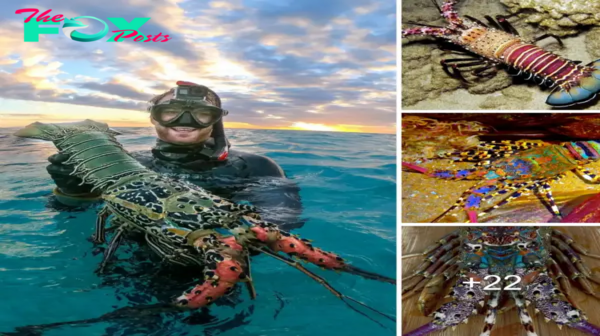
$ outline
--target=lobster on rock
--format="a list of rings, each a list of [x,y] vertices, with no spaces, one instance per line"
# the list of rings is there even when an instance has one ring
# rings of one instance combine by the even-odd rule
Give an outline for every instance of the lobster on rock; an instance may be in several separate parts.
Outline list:
[[[142,233],[148,247],[166,262],[178,265],[200,267],[204,281],[184,293],[173,302],[174,306],[185,308],[197,308],[209,305],[220,297],[231,292],[238,282],[245,282],[253,300],[256,295],[250,271],[250,252],[266,254],[296,268],[321,284],[343,301],[351,308],[366,316],[348,303],[347,299],[361,305],[391,320],[395,319],[337,291],[322,278],[298,263],[294,258],[315,264],[324,269],[346,272],[396,285],[395,279],[362,270],[350,265],[338,255],[313,247],[309,241],[279,229],[276,225],[262,220],[255,207],[247,204],[237,204],[212,194],[200,187],[188,182],[166,178],[146,168],[133,158],[114,137],[119,133],[109,128],[107,124],[88,120],[82,122],[59,124],[32,123],[14,134],[19,137],[39,139],[52,141],[61,153],[69,155],[70,159],[65,163],[75,165],[73,175],[100,190],[105,204],[98,215],[93,241],[98,244],[105,243],[106,225],[109,216],[114,215],[110,222],[114,234],[108,245],[99,272],[103,271],[106,264],[128,233]],[[286,252],[291,258],[278,254]]]
[[[448,23],[447,27],[435,26],[426,26],[402,29],[402,37],[417,36],[431,36],[447,40],[462,49],[462,54],[469,57],[448,59],[440,61],[443,69],[448,75],[466,82],[461,73],[461,69],[471,69],[473,75],[480,77],[494,76],[500,67],[504,66],[517,71],[517,75],[529,75],[526,80],[533,79],[535,83],[541,86],[554,89],[546,100],[547,104],[558,107],[565,107],[588,102],[594,99],[600,90],[600,59],[583,66],[579,62],[566,59],[532,44],[548,37],[555,37],[562,46],[562,41],[557,37],[549,34],[545,34],[531,41],[527,41],[518,36],[518,32],[505,18],[498,16],[496,21],[488,15],[484,16],[488,22],[489,26],[477,19],[469,16],[461,18],[455,10],[454,6],[458,0],[445,0],[440,8],[435,0],[432,0]]]
[[[468,216],[468,220],[473,223],[477,222],[479,218],[519,197],[526,191],[534,191],[547,203],[555,216],[561,220],[562,215],[553,198],[549,182],[561,179],[567,172],[572,171],[578,173],[586,182],[595,183],[600,182],[600,177],[585,169],[584,165],[594,161],[600,160],[600,141],[581,141],[553,144],[540,142],[510,141],[492,141],[490,142],[481,142],[476,149],[444,154],[456,161],[473,161],[477,162],[473,168],[456,170],[436,170],[432,171],[412,163],[402,162],[402,166],[410,170],[418,172],[433,178],[452,180],[479,180],[476,184],[461,195],[454,205],[431,221],[436,222],[454,209],[462,206]],[[512,192],[509,196],[486,210],[479,211],[482,201],[488,200],[496,196],[506,194]]]
[[[572,291],[571,282],[581,288],[583,292],[600,300],[591,283],[600,284],[600,279],[594,276],[580,255],[600,259],[599,255],[591,254],[567,235],[549,227],[466,227],[452,232],[437,241],[420,254],[406,255],[401,258],[420,257],[424,259],[411,276],[403,278],[402,301],[419,293],[417,307],[422,314],[433,317],[433,321],[407,333],[403,336],[423,336],[468,322],[469,317],[479,314],[485,314],[485,323],[480,336],[490,336],[498,313],[512,309],[516,305],[521,323],[529,336],[537,336],[526,307],[533,303],[536,314],[541,314],[547,322],[552,321],[560,328],[566,326],[591,335],[600,335],[600,327],[589,323],[585,314],[571,298]],[[455,285],[446,297],[442,300],[445,284],[456,278]],[[507,305],[509,296],[515,305]]]

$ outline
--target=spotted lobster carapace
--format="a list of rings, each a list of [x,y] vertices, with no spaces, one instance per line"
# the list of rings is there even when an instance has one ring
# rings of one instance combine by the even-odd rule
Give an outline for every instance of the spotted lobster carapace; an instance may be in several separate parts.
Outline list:
[[[527,336],[536,336],[532,319],[527,310],[527,306],[532,305],[536,313],[547,322],[551,321],[560,328],[564,326],[578,330],[589,335],[600,335],[600,327],[588,322],[588,318],[573,298],[572,284],[588,295],[600,299],[591,283],[600,283],[600,279],[590,270],[581,256],[600,259],[599,255],[590,253],[565,233],[549,227],[464,227],[443,237],[420,253],[402,256],[403,259],[417,257],[423,259],[410,276],[403,278],[402,301],[419,294],[417,305],[423,315],[434,317],[432,321],[416,329],[405,332],[403,336],[424,336],[450,328],[455,328],[461,323],[468,323],[469,317],[480,314],[486,316],[480,336],[490,336],[499,312],[516,309]],[[455,284],[444,299],[445,287],[450,283]],[[517,335],[512,333],[498,331],[498,335]]]
[[[78,123],[54,124],[34,123],[17,132],[15,136],[52,141],[61,154],[68,155],[69,159],[64,163],[74,165],[73,176],[101,191],[104,205],[98,216],[93,241],[98,244],[104,244],[110,216],[110,229],[113,233],[100,268],[102,272],[122,241],[133,235],[141,236],[144,243],[166,263],[184,266],[196,272],[203,281],[198,285],[185,292],[173,303],[176,307],[197,308],[209,305],[219,298],[231,292],[237,283],[246,283],[252,298],[256,296],[250,270],[250,253],[258,253],[270,256],[296,268],[323,285],[340,299],[347,300],[379,312],[337,291],[322,278],[298,263],[293,257],[328,269],[355,274],[367,278],[395,284],[395,279],[362,270],[350,265],[341,257],[312,246],[309,241],[279,229],[275,224],[262,220],[256,207],[245,204],[237,204],[210,193],[204,189],[183,180],[170,179],[146,168],[136,160],[117,142],[115,135],[119,133],[108,128],[107,124],[86,120]],[[385,317],[395,321],[393,317],[380,312]],[[278,253],[287,253],[291,258]]]
[[[439,7],[442,16],[450,23],[445,27],[436,27],[426,26],[406,29],[402,29],[402,37],[417,36],[431,36],[444,39],[463,48],[463,54],[469,57],[441,60],[443,68],[450,76],[465,80],[461,73],[461,69],[470,69],[475,76],[484,77],[494,75],[501,65],[518,71],[518,75],[528,75],[528,79],[532,79],[539,85],[554,89],[547,99],[546,104],[558,107],[566,107],[584,103],[593,100],[600,91],[600,59],[583,66],[577,62],[569,60],[532,44],[551,35],[545,34],[531,41],[527,41],[519,36],[516,30],[505,19],[501,18],[496,21],[490,17],[486,15],[489,25],[469,16],[462,18],[455,11],[454,6],[458,0],[444,0],[443,6]]]

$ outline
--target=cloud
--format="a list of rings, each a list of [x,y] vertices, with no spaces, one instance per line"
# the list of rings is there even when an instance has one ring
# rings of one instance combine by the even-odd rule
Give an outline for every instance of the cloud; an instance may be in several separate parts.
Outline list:
[[[223,107],[231,111],[226,122],[288,128],[296,122],[308,125],[361,124],[371,127],[387,127],[395,122],[396,90],[396,5],[386,0],[284,0],[277,2],[261,0],[196,1],[192,0],[107,0],[97,3],[68,0],[33,0],[27,6],[44,10],[52,8],[51,15],[62,14],[68,17],[87,15],[105,20],[109,17],[121,17],[129,21],[136,17],[151,17],[141,30],[145,34],[169,34],[173,39],[163,43],[126,42],[110,43],[103,40],[87,43],[74,42],[62,34],[40,36],[40,43],[23,43],[22,31],[24,15],[15,15],[14,11],[25,6],[12,2],[0,16],[5,22],[0,31],[0,97],[27,101],[48,102],[124,110],[143,111],[149,98],[173,87],[177,80],[187,80],[209,86],[222,97]],[[91,32],[100,27],[89,21],[90,26],[81,32]],[[109,22],[111,31],[117,28]]]

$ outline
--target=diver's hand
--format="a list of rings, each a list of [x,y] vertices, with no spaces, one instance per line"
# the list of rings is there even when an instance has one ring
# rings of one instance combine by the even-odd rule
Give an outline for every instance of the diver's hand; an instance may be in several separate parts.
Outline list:
[[[50,156],[48,160],[51,164],[47,166],[47,170],[53,180],[61,193],[71,196],[82,196],[86,197],[93,196],[97,196],[101,194],[101,192],[97,190],[93,192],[91,190],[94,186],[87,184],[80,185],[82,181],[79,177],[69,175],[74,171],[74,165],[70,164],[65,164],[63,163],[69,159],[69,155],[59,153]]]

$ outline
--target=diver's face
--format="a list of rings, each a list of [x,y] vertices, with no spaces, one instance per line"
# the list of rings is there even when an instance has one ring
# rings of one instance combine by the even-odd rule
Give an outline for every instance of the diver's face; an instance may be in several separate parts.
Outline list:
[[[161,125],[150,116],[150,121],[155,127],[158,138],[168,143],[183,145],[199,144],[208,140],[212,131],[212,126],[205,128],[177,127],[166,127]],[[158,102],[166,101],[173,98],[173,94],[168,94]]]

